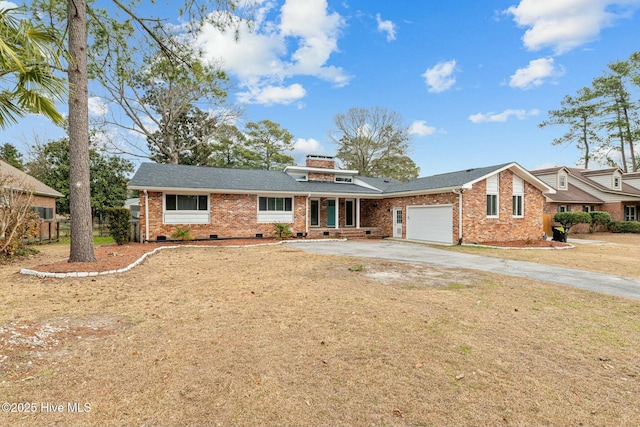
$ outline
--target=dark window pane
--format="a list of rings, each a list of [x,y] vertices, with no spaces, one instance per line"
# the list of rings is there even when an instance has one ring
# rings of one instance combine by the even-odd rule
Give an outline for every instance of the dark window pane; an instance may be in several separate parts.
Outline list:
[[[206,211],[208,209],[207,202],[208,196],[204,195],[200,195],[199,197],[198,195],[198,210]]]
[[[166,210],[176,210],[177,206],[176,205],[176,195],[168,194],[166,196]]]
[[[267,209],[267,198],[265,197],[259,197],[259,211],[266,211]]]
[[[189,195],[178,195],[177,200],[178,198],[178,210],[197,210],[197,196]]]
[[[292,211],[292,198],[285,198],[285,211]]]

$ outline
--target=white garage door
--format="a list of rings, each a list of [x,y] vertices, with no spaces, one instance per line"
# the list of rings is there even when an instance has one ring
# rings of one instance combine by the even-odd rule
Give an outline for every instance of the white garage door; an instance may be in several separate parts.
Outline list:
[[[432,206],[407,206],[407,229],[406,234],[408,240],[418,240],[442,243],[452,244],[453,224],[452,205],[436,205]]]

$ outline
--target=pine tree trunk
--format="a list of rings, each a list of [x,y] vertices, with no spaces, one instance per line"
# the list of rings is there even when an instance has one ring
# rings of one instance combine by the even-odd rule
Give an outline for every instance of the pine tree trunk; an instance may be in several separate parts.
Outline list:
[[[68,12],[69,50],[71,57],[68,72],[70,86],[69,105],[69,138],[70,184],[71,244],[69,262],[91,262],[96,261],[94,250],[92,232],[92,219],[90,191],[88,103],[87,51],[87,20],[86,0],[68,0]]]

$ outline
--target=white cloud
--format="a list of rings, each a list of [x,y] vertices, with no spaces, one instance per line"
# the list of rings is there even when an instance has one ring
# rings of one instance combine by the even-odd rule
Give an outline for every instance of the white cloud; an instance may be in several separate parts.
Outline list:
[[[512,15],[514,20],[519,26],[528,28],[522,39],[526,48],[533,51],[548,47],[552,48],[556,54],[562,54],[591,41],[597,39],[602,29],[613,25],[616,20],[629,16],[631,12],[640,6],[640,1],[635,0],[521,0],[518,5],[509,7],[504,13]]]
[[[106,116],[109,110],[107,105],[102,101],[100,97],[94,97],[88,97],[88,111],[91,116],[100,117]]]
[[[266,86],[252,87],[247,91],[239,93],[238,96],[239,101],[248,104],[261,104],[265,105],[282,104],[286,105],[302,99],[306,95],[306,91],[302,85],[296,83],[286,87],[282,86]]]
[[[395,25],[392,21],[386,20],[382,20],[380,13],[376,14],[376,19],[378,26],[377,28],[379,32],[386,33],[387,37],[387,41],[392,42],[390,41],[396,40],[395,29]]]
[[[564,69],[554,67],[554,58],[540,58],[529,62],[528,66],[517,70],[510,78],[509,86],[522,89],[528,89],[542,85],[548,78],[564,76]]]
[[[409,127],[409,134],[411,135],[426,136],[434,134],[437,130],[436,128],[431,126],[427,126],[425,121],[421,120],[413,122]]]
[[[247,90],[240,95],[241,101],[270,104],[291,102],[274,102],[272,95],[276,98],[287,92],[294,98],[306,93],[299,83],[286,85],[285,80],[303,76],[312,76],[329,82],[338,87],[347,85],[351,77],[341,68],[328,64],[332,54],[338,52],[338,40],[345,23],[344,19],[336,12],[329,13],[326,0],[286,0],[279,11],[275,10],[276,2],[266,1],[260,5],[253,23],[254,29],[249,29],[244,23],[240,28],[238,41],[234,40],[234,34],[222,33],[211,26],[205,26],[197,42],[204,52],[207,59],[220,62],[225,70],[239,79],[239,86]],[[267,16],[274,11],[280,15],[274,20],[266,20]],[[275,94],[277,86],[282,90]]]
[[[0,1],[0,9],[13,9],[19,7],[15,3],[7,1]]]
[[[456,62],[455,60],[454,60],[440,62],[433,67],[426,70],[422,76],[425,80],[426,83],[429,88],[428,91],[432,93],[438,93],[443,92],[451,88],[455,84],[456,80],[453,74],[457,71]]]
[[[492,112],[488,113],[480,113],[469,116],[469,120],[474,123],[497,122],[505,122],[511,117],[515,117],[520,120],[524,120],[532,116],[536,116],[540,114],[540,110],[534,109],[528,111],[520,109],[508,109],[500,113],[496,113]]]
[[[302,157],[306,156],[308,154],[315,154],[320,155],[326,153],[325,147],[318,141],[312,138],[308,139],[298,138],[294,145],[293,151],[298,155]]]

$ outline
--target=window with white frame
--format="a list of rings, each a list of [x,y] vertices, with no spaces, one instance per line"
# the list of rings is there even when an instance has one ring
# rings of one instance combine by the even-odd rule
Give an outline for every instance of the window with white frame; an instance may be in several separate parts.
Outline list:
[[[513,194],[512,201],[513,217],[524,217],[524,180],[519,177],[514,175],[513,178]]]
[[[564,172],[560,172],[558,175],[558,189],[561,190],[566,190],[568,186],[567,181],[567,174]]]
[[[293,206],[293,197],[278,197],[258,196],[258,223],[294,223]]]
[[[558,213],[568,212],[567,211],[567,206],[565,205],[559,205],[558,208]]]
[[[164,194],[164,224],[208,224],[210,219],[209,208],[209,195],[179,194]]]
[[[169,194],[165,194],[165,209],[168,211],[204,211],[208,210],[208,195],[189,195]]]
[[[621,178],[618,176],[614,176],[613,179],[613,189],[618,190],[622,189],[621,188]]]
[[[292,197],[259,197],[259,211],[273,211],[288,212],[292,211]]]
[[[491,176],[486,179],[487,205],[486,214],[487,212],[487,217],[498,217],[499,207],[499,191],[498,174]]]
[[[628,205],[624,207],[624,215],[625,221],[636,221],[637,219],[637,207],[632,205]]]
[[[582,211],[585,212],[591,212],[595,211],[595,206],[593,205],[583,205],[582,207]]]
[[[352,183],[353,181],[353,177],[349,176],[342,176],[336,175],[335,178],[335,182],[338,183]]]

